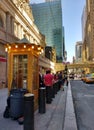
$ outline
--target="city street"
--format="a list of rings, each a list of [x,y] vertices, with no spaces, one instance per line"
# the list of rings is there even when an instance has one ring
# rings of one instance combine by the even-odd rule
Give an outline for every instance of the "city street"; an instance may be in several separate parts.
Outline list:
[[[75,112],[76,114],[77,122],[78,130],[94,130],[94,84],[87,84],[82,82],[84,81],[78,80],[71,80],[70,84],[71,82],[71,84],[73,99]]]
[[[70,1],[64,0],[65,1],[59,0],[0,0],[0,130],[28,130],[29,125],[31,130],[31,126],[35,130],[94,130],[94,0],[80,0],[76,1],[68,0]],[[93,84],[88,84],[91,82]]]

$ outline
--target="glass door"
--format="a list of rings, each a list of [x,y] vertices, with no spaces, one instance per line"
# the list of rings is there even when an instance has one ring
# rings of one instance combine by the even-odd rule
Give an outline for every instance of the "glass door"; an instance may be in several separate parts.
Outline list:
[[[28,56],[26,55],[13,55],[13,77],[12,84],[12,88],[25,88],[26,90],[27,84],[27,64]]]

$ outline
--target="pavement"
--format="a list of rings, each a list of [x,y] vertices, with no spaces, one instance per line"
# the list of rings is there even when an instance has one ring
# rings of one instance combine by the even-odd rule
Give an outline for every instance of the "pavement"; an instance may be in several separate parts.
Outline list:
[[[75,116],[73,103],[71,90],[70,81],[68,86],[64,85],[64,92],[61,88],[60,92],[59,90],[53,99],[52,103],[50,104],[46,104],[46,112],[41,114],[37,109],[34,113],[34,130],[77,130],[76,118]],[[8,92],[7,88],[2,88],[4,89],[0,89],[0,130],[24,130],[23,125],[19,125],[17,120],[14,120],[10,118],[5,118],[3,117],[3,113],[5,109],[6,105],[6,101],[8,93]]]
[[[72,89],[73,100],[75,108],[75,112],[77,121],[77,125],[79,130],[94,130],[94,84],[92,84],[88,83],[88,84],[80,80],[73,80],[75,81],[71,81],[71,85],[72,85],[71,89]]]

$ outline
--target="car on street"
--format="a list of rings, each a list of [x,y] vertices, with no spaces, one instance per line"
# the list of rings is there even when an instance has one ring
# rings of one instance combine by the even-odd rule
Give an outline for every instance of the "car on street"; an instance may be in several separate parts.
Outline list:
[[[82,76],[82,81],[86,83],[94,83],[94,73],[91,73],[87,74],[83,77]]]
[[[83,75],[81,79],[84,83],[86,78],[89,74],[85,74],[87,75]]]

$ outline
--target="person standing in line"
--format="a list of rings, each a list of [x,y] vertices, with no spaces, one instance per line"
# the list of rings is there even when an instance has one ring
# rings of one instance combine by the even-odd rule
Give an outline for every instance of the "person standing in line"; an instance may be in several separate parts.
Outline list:
[[[47,70],[45,75],[44,76],[44,82],[46,89],[46,103],[50,104],[52,101],[52,91],[54,79],[54,75],[52,73],[51,75],[51,70]]]
[[[59,91],[61,88],[64,92],[64,85],[65,79],[64,79],[62,71],[60,71],[58,75],[59,88]]]
[[[62,75],[62,71],[60,71],[58,75],[58,77],[59,89],[59,91],[62,86],[62,79],[63,79]]]
[[[65,75],[65,81],[67,87],[68,85],[68,77],[69,76]]]

